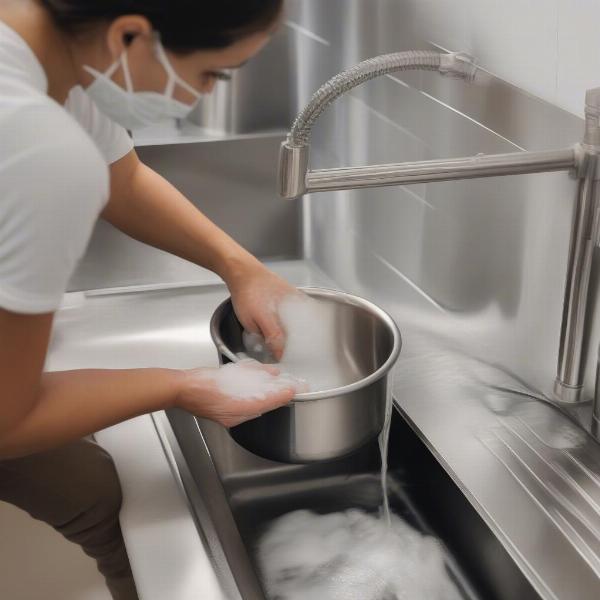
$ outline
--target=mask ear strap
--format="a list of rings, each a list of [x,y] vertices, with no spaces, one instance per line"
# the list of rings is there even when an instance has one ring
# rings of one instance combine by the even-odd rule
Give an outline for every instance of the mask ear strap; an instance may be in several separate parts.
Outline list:
[[[166,71],[168,76],[168,80],[165,92],[170,98],[173,94],[174,88],[176,84],[180,86],[194,97],[196,98],[200,98],[202,94],[192,86],[185,81],[177,74],[168,57],[161,41],[157,37],[155,44],[155,49],[157,58]]]
[[[115,73],[121,64],[122,62],[122,56],[121,58],[114,62],[104,73],[105,77],[111,78]]]
[[[107,70],[106,75],[111,77],[117,69],[119,65],[122,67],[124,77],[127,91],[131,93],[134,93],[133,85],[128,63],[127,54],[125,50],[121,55],[120,59],[108,70],[113,72],[109,73]]]
[[[158,38],[156,38],[154,48],[156,56],[159,62],[165,70],[168,76],[164,94],[171,98],[173,94],[175,85],[177,82],[178,77],[166,55],[165,51],[162,44]]]
[[[122,58],[119,58],[113,63],[103,72],[101,72],[96,69],[86,65],[83,65],[83,69],[95,77],[103,77],[112,80],[112,77],[118,69],[122,64]]]

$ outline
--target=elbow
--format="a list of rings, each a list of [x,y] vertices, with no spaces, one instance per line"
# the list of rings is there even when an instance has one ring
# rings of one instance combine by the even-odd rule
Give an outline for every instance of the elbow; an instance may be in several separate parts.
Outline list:
[[[28,432],[28,420],[27,415],[14,421],[9,425],[0,426],[0,461],[21,458],[38,452],[44,449],[42,441],[37,439]]]

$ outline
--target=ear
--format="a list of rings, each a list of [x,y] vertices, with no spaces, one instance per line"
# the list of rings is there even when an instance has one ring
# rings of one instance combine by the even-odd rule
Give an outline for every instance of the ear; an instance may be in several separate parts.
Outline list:
[[[113,60],[117,60],[128,47],[138,38],[142,38],[151,39],[153,29],[149,20],[145,17],[138,15],[126,15],[118,18],[111,22],[106,32],[106,40],[108,48]]]

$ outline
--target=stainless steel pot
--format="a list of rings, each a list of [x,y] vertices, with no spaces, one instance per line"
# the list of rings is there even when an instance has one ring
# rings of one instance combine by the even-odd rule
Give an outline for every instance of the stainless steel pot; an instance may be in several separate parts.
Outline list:
[[[342,387],[324,391],[297,394],[291,404],[231,429],[231,435],[241,445],[255,454],[273,460],[291,463],[302,463],[334,459],[349,454],[380,433],[383,426],[387,391],[390,384],[390,372],[401,351],[401,335],[395,323],[387,313],[375,305],[359,297],[333,290],[303,287],[303,291],[319,302],[333,303],[335,316],[332,331],[339,353],[341,368],[347,371],[349,366],[355,374],[354,381]],[[234,313],[231,302],[227,300],[218,307],[211,320],[211,336],[218,350],[221,363],[238,362],[238,353],[244,352],[241,326]]]

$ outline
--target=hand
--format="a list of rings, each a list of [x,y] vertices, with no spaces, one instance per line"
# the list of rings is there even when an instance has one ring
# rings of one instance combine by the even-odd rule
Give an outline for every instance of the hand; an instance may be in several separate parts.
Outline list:
[[[279,361],[282,357],[285,346],[285,334],[278,316],[278,306],[283,299],[290,294],[299,294],[297,289],[256,261],[238,271],[235,277],[230,278],[227,282],[230,291],[235,312],[240,322],[247,332],[261,334],[274,357]]]
[[[252,360],[245,360],[235,364],[229,364],[219,368],[200,368],[184,372],[182,386],[177,398],[176,405],[198,416],[215,421],[229,428],[238,425],[289,403],[296,393],[305,389],[303,383],[288,376],[281,376],[278,369],[270,365],[264,365]]]

